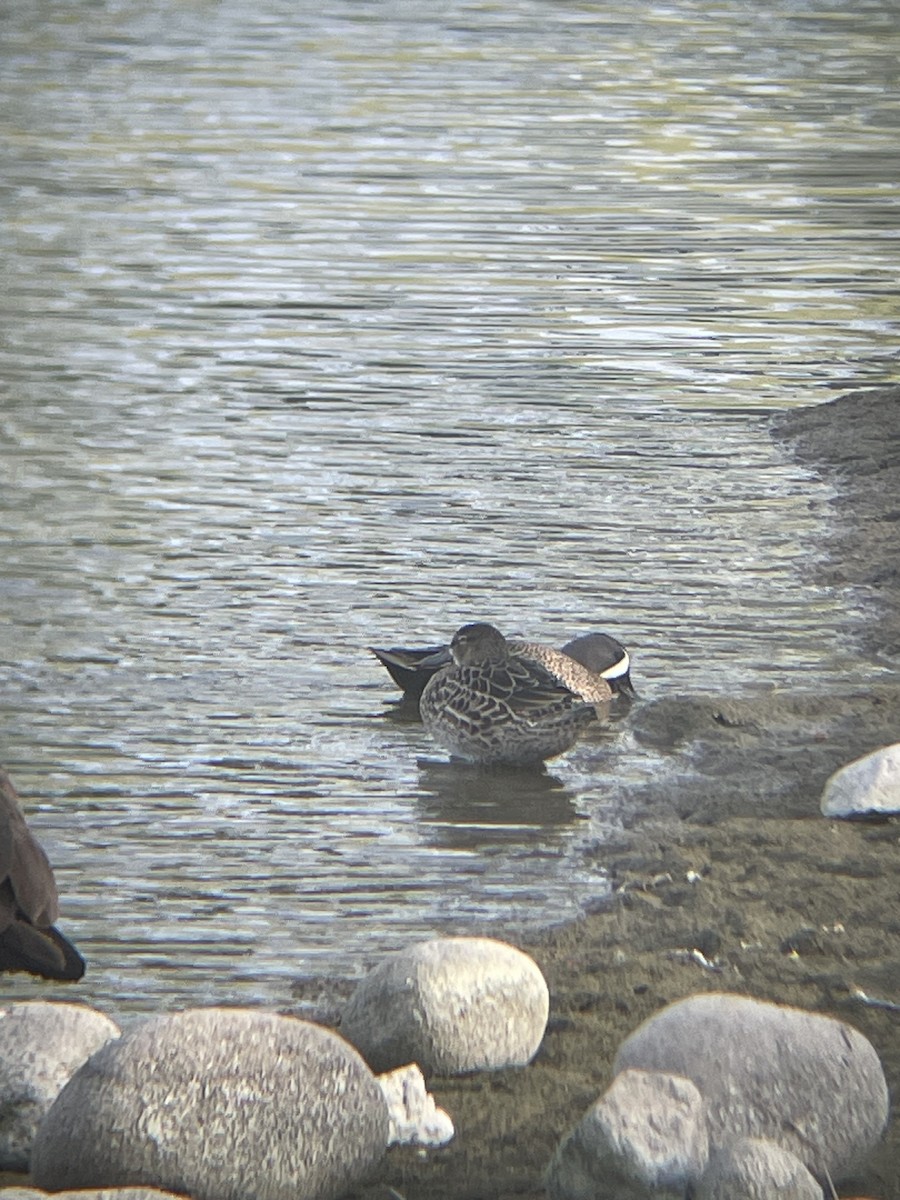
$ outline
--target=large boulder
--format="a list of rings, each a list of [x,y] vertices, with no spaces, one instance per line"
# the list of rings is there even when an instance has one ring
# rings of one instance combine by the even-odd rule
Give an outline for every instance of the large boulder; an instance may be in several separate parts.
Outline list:
[[[561,1142],[546,1173],[545,1187],[552,1200],[681,1200],[705,1168],[709,1151],[703,1101],[695,1085],[686,1079],[666,1074],[627,1070],[618,1076],[605,1094],[588,1109],[578,1126]]]
[[[804,1165],[790,1152],[762,1139],[743,1138],[733,1141],[713,1155],[695,1194],[697,1200],[823,1200],[822,1189]]]
[[[384,1072],[414,1061],[426,1073],[447,1075],[525,1065],[533,1058],[543,1038],[549,1011],[549,991],[540,970],[529,956],[507,944],[488,938],[447,937],[416,944],[385,959],[357,987],[342,1015],[341,1032],[357,1047],[375,1071]]]
[[[826,782],[820,805],[822,813],[828,817],[850,817],[881,816],[900,813],[900,744],[894,744],[874,751],[845,765],[833,774]]]
[[[27,1172],[32,1143],[40,1123],[67,1080],[103,1044],[119,1035],[119,1027],[102,1013],[87,1007],[73,1004],[36,1001],[14,1003],[0,1009],[0,1171]]]
[[[743,1137],[768,1139],[797,1157],[817,1179],[845,1177],[879,1139],[888,1117],[888,1094],[883,1070],[873,1046],[856,1030],[832,1018],[734,995],[715,993],[690,997],[667,1007],[642,1024],[621,1046],[613,1067],[616,1073],[629,1069],[666,1072],[691,1078],[705,1101],[711,1149],[721,1149],[735,1139]]]
[[[31,1171],[35,1185],[52,1191],[142,1184],[191,1195],[196,1200],[325,1200],[345,1192],[382,1157],[388,1142],[388,1115],[379,1083],[353,1048],[332,1032],[304,1021],[247,1009],[196,1009],[146,1021],[96,1053],[66,1084],[45,1118],[32,1148]]]

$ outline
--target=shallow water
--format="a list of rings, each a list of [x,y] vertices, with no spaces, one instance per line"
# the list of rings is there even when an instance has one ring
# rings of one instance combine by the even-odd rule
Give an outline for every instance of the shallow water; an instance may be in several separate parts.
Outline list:
[[[638,690],[816,688],[877,673],[842,635],[866,602],[863,593],[811,587],[800,570],[822,541],[828,491],[768,439],[768,413],[897,376],[899,35],[893,5],[674,3],[653,6],[520,3],[338,3],[300,14],[287,2],[69,5],[33,0],[7,7],[4,25],[2,325],[0,658],[3,669],[3,754],[61,882],[65,928],[91,962],[77,996],[118,1012],[214,1001],[287,1005],[298,977],[358,973],[376,954],[426,932],[565,918],[606,889],[601,860],[582,861],[578,848],[614,823],[635,782],[673,768],[630,739],[625,721],[583,743],[541,778],[503,783],[446,765],[417,725],[390,719],[391,682],[364,647],[443,640],[468,618],[556,644],[594,627],[612,631],[633,650]],[[46,992],[15,976],[3,994]]]

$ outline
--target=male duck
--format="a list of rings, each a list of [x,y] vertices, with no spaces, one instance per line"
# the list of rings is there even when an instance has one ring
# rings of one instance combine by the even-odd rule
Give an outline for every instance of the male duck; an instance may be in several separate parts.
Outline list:
[[[562,683],[586,700],[594,701],[593,690],[598,689],[604,695],[603,680],[614,695],[631,700],[637,696],[630,678],[630,659],[627,651],[616,639],[607,634],[594,632],[575,638],[559,650],[543,644],[511,639],[507,642],[514,654],[523,654],[544,666]],[[404,694],[404,700],[417,701],[429,680],[435,672],[452,661],[450,646],[443,645],[417,648],[369,648],[385,667]]]

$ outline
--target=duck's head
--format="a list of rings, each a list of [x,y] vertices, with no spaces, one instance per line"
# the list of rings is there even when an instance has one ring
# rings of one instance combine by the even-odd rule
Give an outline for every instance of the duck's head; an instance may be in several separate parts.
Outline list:
[[[630,678],[630,658],[628,652],[615,638],[603,633],[590,633],[572,640],[562,648],[564,653],[607,680],[614,694],[621,695],[631,699],[638,697]]]
[[[502,660],[508,656],[508,650],[506,640],[500,631],[488,623],[473,623],[462,626],[454,635],[450,644],[450,649],[454,662],[460,666],[474,664],[492,660]]]

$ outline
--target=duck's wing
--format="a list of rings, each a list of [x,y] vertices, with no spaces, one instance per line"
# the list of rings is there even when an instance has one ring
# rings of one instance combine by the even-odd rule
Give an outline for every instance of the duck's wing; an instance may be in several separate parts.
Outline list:
[[[582,720],[586,723],[596,717],[596,711],[593,705],[584,703],[580,695],[538,664],[525,662],[518,667],[516,686],[506,703],[517,718],[531,724],[544,724],[562,720],[568,721],[574,713],[583,711]]]
[[[458,672],[470,692],[483,697],[483,703],[504,711],[514,718],[532,724],[549,721],[571,714],[574,709],[581,706],[580,697],[557,679],[537,661],[512,655],[503,665],[492,664],[489,668],[478,667],[462,668]]]
[[[512,642],[511,646],[516,657],[537,664],[550,674],[557,683],[567,688],[584,701],[596,704],[605,704],[611,700],[613,693],[610,684],[596,671],[564,652],[540,643],[524,642]]]

